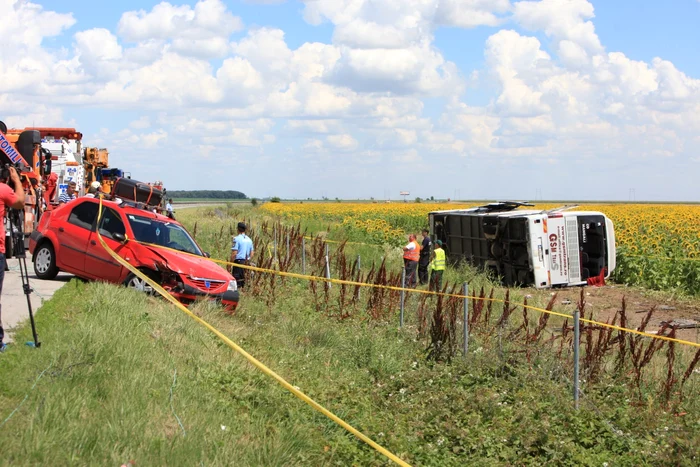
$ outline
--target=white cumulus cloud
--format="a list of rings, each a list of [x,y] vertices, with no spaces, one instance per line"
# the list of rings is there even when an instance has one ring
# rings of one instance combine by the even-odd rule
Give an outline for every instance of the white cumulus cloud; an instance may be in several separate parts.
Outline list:
[[[92,126],[91,145],[106,145],[117,162],[145,175],[163,169],[166,156],[174,168],[161,176],[185,187],[210,186],[212,174],[200,171],[199,156],[221,168],[221,185],[227,172],[245,166],[247,191],[258,189],[260,179],[298,194],[309,187],[295,187],[289,180],[315,176],[323,190],[344,187],[348,194],[358,186],[404,186],[416,177],[440,174],[446,185],[461,183],[463,170],[490,173],[497,166],[507,188],[518,186],[519,175],[533,166],[543,169],[576,167],[582,160],[615,168],[644,167],[649,178],[672,164],[695,163],[700,127],[700,80],[662,56],[647,61],[631,59],[623,50],[608,50],[595,32],[595,7],[587,0],[510,1],[506,0],[307,0],[300,10],[308,30],[325,23],[333,29],[327,40],[304,41],[300,31],[265,23],[264,16],[241,19],[238,9],[220,0],[160,2],[148,10],[127,11],[101,26],[79,23],[65,6],[58,13],[26,0],[0,0],[5,15],[0,27],[4,45],[0,50],[0,119],[13,126]],[[460,53],[442,51],[437,31],[443,27],[487,30],[487,40],[456,45],[483,52],[483,65],[466,67]],[[583,169],[573,174],[584,178],[579,193],[596,184],[592,174]],[[273,11],[276,1],[258,11]],[[89,114],[77,122],[71,115]],[[496,190],[484,182],[484,190]]]

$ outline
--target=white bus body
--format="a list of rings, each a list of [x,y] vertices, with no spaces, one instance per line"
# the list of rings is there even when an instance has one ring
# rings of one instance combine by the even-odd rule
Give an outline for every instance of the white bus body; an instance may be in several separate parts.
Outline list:
[[[463,210],[436,211],[429,213],[430,230],[433,241],[441,239],[450,263],[466,261],[476,267],[496,273],[505,285],[533,286],[541,288],[582,285],[588,283],[588,279],[599,276],[604,269],[604,277],[608,278],[615,268],[616,256],[614,227],[612,221],[600,212],[589,211],[537,210],[520,210],[515,208],[528,204],[504,202]]]

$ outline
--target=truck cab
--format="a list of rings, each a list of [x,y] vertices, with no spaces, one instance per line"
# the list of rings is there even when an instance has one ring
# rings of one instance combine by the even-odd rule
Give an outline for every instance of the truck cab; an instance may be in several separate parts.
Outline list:
[[[494,203],[465,210],[436,211],[429,213],[430,232],[434,241],[440,239],[443,243],[448,261],[453,264],[464,261],[482,270],[492,271],[507,286],[531,286],[543,288],[583,285],[596,276],[608,278],[614,269],[616,256],[614,227],[611,220],[602,213],[591,211],[565,211],[576,206],[567,206],[549,211],[517,208],[533,204],[507,201]]]

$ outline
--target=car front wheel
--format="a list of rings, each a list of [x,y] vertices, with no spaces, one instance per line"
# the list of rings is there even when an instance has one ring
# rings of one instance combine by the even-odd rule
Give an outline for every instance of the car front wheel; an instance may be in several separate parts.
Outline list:
[[[146,293],[148,295],[153,295],[157,292],[145,281],[133,273],[129,273],[124,282],[124,284],[126,287]],[[141,271],[143,273],[155,282],[158,283],[158,280],[155,273],[149,270]]]
[[[55,278],[59,271],[56,265],[56,255],[53,246],[48,242],[44,242],[34,251],[33,258],[33,264],[35,273],[38,278],[44,280],[50,280]]]

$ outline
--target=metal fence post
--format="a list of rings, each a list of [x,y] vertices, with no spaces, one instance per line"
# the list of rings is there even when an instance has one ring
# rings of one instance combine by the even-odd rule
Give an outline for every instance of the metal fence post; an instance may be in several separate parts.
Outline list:
[[[273,258],[276,262],[277,258],[277,240],[276,229],[276,225],[273,225]]]
[[[575,408],[577,411],[579,408],[579,357],[580,335],[580,311],[577,309],[574,313],[574,389],[573,387]]]
[[[400,307],[400,327],[403,327],[404,321],[404,314],[405,294],[405,290],[406,270],[404,266],[402,269],[401,284]]]
[[[467,356],[468,350],[469,329],[468,300],[468,283],[464,281],[463,286],[463,294],[465,297],[463,300],[463,351],[465,356]]]
[[[358,253],[357,260],[357,266],[358,282],[360,281],[361,277],[360,273],[361,267],[361,257]],[[360,295],[361,287],[358,287],[357,290],[357,300],[361,299],[360,298]]]
[[[326,278],[329,279],[331,278],[330,272],[329,253],[328,245],[326,242],[326,253],[325,257],[326,267]],[[331,288],[331,284],[330,282],[326,282],[328,290],[329,289]]]
[[[304,274],[305,276],[306,272],[305,270],[306,268],[305,249],[305,239],[306,238],[302,237],[302,274]]]

